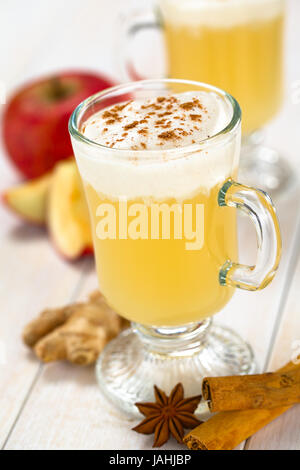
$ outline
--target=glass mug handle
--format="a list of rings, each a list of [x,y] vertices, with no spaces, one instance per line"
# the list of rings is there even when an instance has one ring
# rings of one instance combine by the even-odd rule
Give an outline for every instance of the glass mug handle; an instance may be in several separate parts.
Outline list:
[[[228,180],[221,189],[218,196],[218,202],[220,206],[234,207],[240,210],[249,216],[254,224],[256,230],[258,251],[257,256],[257,261],[255,266],[250,266],[238,264],[231,260],[227,260],[220,270],[219,276],[220,284],[239,288],[251,291],[260,290],[264,288],[270,283],[274,276],[278,267],[281,253],[281,238],[279,224],[271,198],[266,193],[261,190],[256,189]]]
[[[135,38],[137,34],[144,30],[154,29],[161,32],[163,28],[162,21],[159,14],[155,15],[153,10],[146,12],[143,10],[137,10],[127,15],[120,17],[120,28],[117,28],[119,32],[118,40],[116,44],[116,56],[118,61],[117,65],[120,75],[124,81],[134,81],[143,79],[148,77],[143,77],[137,72],[129,52],[129,48],[131,41]],[[164,79],[164,76],[160,77]]]

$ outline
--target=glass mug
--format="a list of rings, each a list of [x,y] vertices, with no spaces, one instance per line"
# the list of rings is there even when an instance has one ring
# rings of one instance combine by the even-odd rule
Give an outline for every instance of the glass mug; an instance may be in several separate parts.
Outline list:
[[[212,325],[211,316],[221,310],[231,298],[236,287],[252,291],[264,288],[272,279],[278,267],[281,248],[280,230],[273,205],[267,194],[235,182],[238,170],[241,132],[241,114],[239,106],[234,98],[221,90],[208,85],[186,80],[162,79],[141,81],[117,86],[91,97],[78,106],[71,117],[69,127],[76,160],[83,182],[89,207],[98,277],[101,290],[110,305],[121,315],[132,321],[132,328],[122,333],[105,348],[97,362],[97,374],[101,388],[110,399],[125,411],[136,413],[134,402],[152,399],[154,383],[167,391],[181,380],[188,395],[198,393],[204,375],[229,375],[254,372],[255,365],[251,348],[231,330]],[[81,131],[87,119],[95,113],[115,103],[121,104],[130,100],[163,96],[186,91],[203,91],[217,94],[231,112],[231,122],[219,133],[192,145],[164,150],[166,157],[162,159],[160,150],[123,150],[101,145],[86,138]],[[237,242],[237,208],[251,217],[257,232],[258,250],[256,266],[238,265]],[[121,215],[137,215],[137,208],[147,219],[147,233],[131,232],[130,224],[121,230]],[[117,221],[111,237],[101,234],[101,221],[105,213],[114,216]],[[163,234],[163,217],[154,219],[151,212],[154,206],[169,216],[168,237]],[[177,232],[179,221],[184,227]],[[195,218],[190,226],[188,216]]]
[[[153,15],[144,11],[129,13],[124,25],[119,48],[121,52],[120,64],[124,66],[123,74],[131,80],[139,78],[128,50],[132,37],[145,28],[158,28],[163,30],[168,72],[171,78],[196,80],[214,85],[227,91],[237,99],[243,111],[243,131],[242,164],[246,182],[250,181],[262,188],[278,194],[287,190],[291,185],[291,181],[294,177],[287,163],[279,158],[275,151],[262,146],[262,134],[258,131],[276,115],[281,106],[283,98],[283,35],[285,0],[159,0],[155,2],[157,7],[154,21]]]

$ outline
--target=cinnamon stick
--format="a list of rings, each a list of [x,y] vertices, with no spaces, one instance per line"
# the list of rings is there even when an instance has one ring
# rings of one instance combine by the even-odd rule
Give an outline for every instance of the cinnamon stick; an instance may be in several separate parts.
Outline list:
[[[300,368],[284,373],[269,373],[244,376],[210,377],[204,379],[202,387],[202,394],[204,399],[207,400],[209,408],[211,412],[238,410],[257,409],[268,409],[300,403]]]
[[[255,433],[270,422],[288,410],[291,406],[283,406],[278,408],[266,409],[261,409],[237,411],[223,411],[215,415],[207,421],[195,428],[184,437],[184,442],[190,450],[231,450]],[[291,362],[276,372],[281,374],[289,372],[300,368],[300,366]]]

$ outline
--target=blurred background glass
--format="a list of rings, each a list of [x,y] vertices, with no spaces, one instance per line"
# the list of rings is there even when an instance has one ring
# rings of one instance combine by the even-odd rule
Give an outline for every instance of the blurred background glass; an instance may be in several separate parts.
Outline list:
[[[255,185],[270,192],[276,198],[290,190],[296,184],[296,178],[286,159],[280,157],[279,152],[262,145],[263,136],[260,130],[276,116],[282,106],[284,90],[284,30],[286,11],[286,0],[241,0],[237,2],[233,0],[227,2],[207,0],[157,0],[152,11],[149,7],[129,10],[122,20],[119,45],[121,50],[120,60],[124,78],[131,79],[145,77],[146,72],[136,63],[137,53],[133,46],[135,40],[143,43],[147,53],[155,48],[158,58],[160,73],[175,78],[188,78],[212,84],[228,91],[239,101],[243,112],[243,134],[242,167],[241,176],[244,182]],[[152,30],[161,31],[163,38],[160,44],[147,44],[142,35]],[[149,77],[155,77],[158,72],[154,61],[148,61],[145,69],[149,71],[149,62],[152,67]],[[165,61],[165,71],[161,65]]]

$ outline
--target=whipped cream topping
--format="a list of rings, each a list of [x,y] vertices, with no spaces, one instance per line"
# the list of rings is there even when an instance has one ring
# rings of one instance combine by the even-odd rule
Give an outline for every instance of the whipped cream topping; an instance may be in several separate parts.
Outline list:
[[[200,142],[218,133],[228,125],[231,119],[230,109],[224,100],[215,93],[202,92],[194,93],[188,92],[175,95],[133,101],[107,108],[92,116],[84,125],[82,131],[85,136],[95,142],[111,148],[137,150],[162,150],[186,146]]]
[[[186,26],[195,27],[203,25],[211,27],[224,28],[232,27],[237,25],[271,20],[284,13],[284,8],[285,0],[156,0],[162,12],[166,22],[178,26]]]
[[[137,198],[161,200],[171,198],[182,201],[201,191],[207,193],[217,184],[224,181],[231,176],[235,176],[238,164],[240,145],[240,128],[231,134],[219,135],[211,146],[206,139],[217,134],[229,124],[232,118],[232,105],[227,97],[220,96],[213,92],[189,92],[130,102],[107,108],[89,117],[80,130],[89,140],[101,145],[92,145],[79,139],[72,137],[74,152],[81,175],[85,183],[91,185],[99,194],[115,199],[125,198],[129,200]]]

